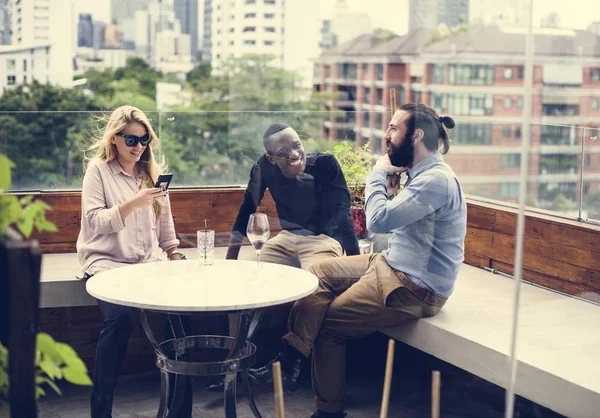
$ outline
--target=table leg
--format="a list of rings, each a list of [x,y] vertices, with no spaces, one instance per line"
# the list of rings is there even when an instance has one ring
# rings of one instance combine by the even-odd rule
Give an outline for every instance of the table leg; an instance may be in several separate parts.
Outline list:
[[[186,391],[191,389],[190,377],[183,375],[174,374],[172,377],[173,387],[167,417],[170,418],[178,418]],[[180,315],[172,314],[168,314],[168,319],[175,341],[175,360],[186,361],[187,358],[186,350],[183,339],[179,345],[176,340],[185,338],[186,336],[185,330],[182,323]]]
[[[159,407],[157,414],[157,418],[167,418],[167,402],[169,391],[169,376],[167,372],[161,370],[161,391]]]
[[[242,376],[242,381],[249,403],[249,405],[253,414],[256,418],[262,418],[262,417],[256,405],[253,395],[251,391],[250,382],[248,374],[248,370],[244,370],[241,372]]]

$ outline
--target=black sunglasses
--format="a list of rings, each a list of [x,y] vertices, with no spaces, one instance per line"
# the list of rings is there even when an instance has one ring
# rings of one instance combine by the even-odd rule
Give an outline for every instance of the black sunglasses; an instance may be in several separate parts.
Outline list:
[[[137,146],[138,142],[143,146],[147,146],[151,140],[150,134],[148,133],[140,137],[133,135],[119,133],[116,135],[123,137],[125,141],[125,143],[128,147],[132,147]]]

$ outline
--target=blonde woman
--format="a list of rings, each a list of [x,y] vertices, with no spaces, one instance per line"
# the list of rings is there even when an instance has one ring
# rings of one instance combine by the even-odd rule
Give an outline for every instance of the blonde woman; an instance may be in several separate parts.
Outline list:
[[[87,163],[82,190],[82,211],[81,228],[77,243],[77,252],[85,278],[90,277],[100,272],[130,264],[181,259],[182,255],[178,250],[179,241],[176,236],[168,195],[159,188],[153,187],[159,175],[165,171],[164,165],[156,160],[155,153],[159,148],[159,140],[145,114],[133,106],[121,106],[112,113],[102,135],[91,148],[96,153]],[[112,304],[97,300],[104,317],[104,325],[98,340],[91,401],[91,418],[111,418],[114,389],[131,332],[131,308]],[[191,386],[186,395],[182,411],[190,410],[182,416],[191,416]]]

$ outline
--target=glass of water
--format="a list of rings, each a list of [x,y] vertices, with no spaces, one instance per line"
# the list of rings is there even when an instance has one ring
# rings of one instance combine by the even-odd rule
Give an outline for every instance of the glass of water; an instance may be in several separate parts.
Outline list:
[[[373,241],[369,239],[361,239],[359,240],[358,241],[359,249],[359,253],[362,254],[369,254],[373,252]]]
[[[257,255],[257,267],[260,267],[260,253],[264,244],[270,236],[270,229],[267,215],[263,213],[255,213],[250,215],[249,222],[247,228],[247,237],[255,248]]]
[[[198,256],[199,264],[203,266],[208,266],[213,265],[214,261],[214,249],[215,231],[213,230],[203,229],[205,230],[197,230],[197,244]]]

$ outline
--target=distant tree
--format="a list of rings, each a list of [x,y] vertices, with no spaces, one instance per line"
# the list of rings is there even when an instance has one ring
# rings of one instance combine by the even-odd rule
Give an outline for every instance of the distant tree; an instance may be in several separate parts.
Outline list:
[[[190,71],[186,74],[186,78],[187,82],[191,84],[195,88],[204,80],[210,77],[212,72],[212,68],[210,62],[206,63],[202,63],[195,67]]]

